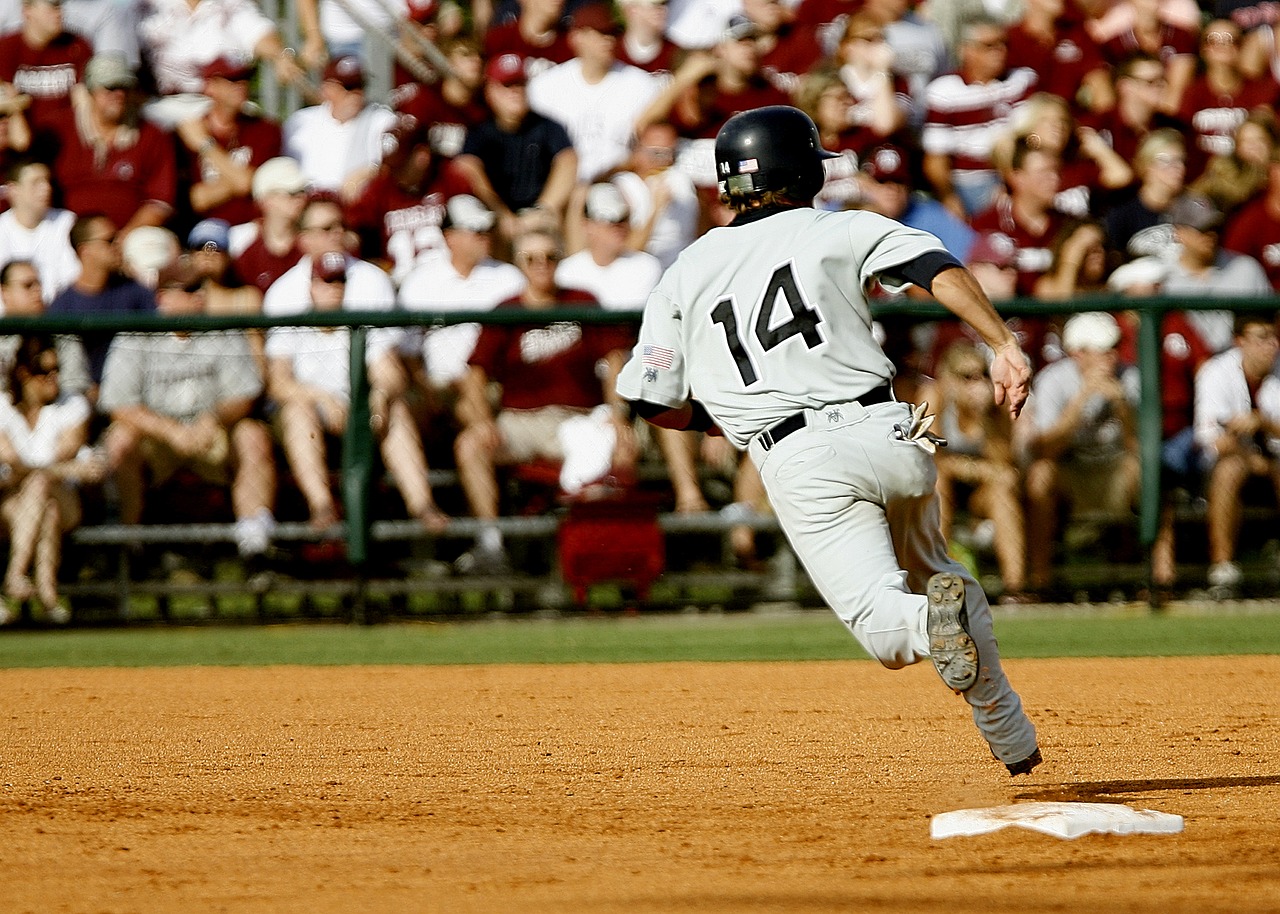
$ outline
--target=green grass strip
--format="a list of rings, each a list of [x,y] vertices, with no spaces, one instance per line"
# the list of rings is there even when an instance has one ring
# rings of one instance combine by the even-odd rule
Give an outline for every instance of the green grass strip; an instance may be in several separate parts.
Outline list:
[[[829,612],[817,611],[786,615],[751,614],[506,620],[445,623],[400,623],[368,627],[328,625],[165,627],[128,629],[6,632],[0,635],[0,668],[212,665],[216,666],[531,663],[698,661],[778,661],[864,658],[864,653]],[[1086,615],[1048,614],[997,619],[997,633],[1005,657],[1120,656],[1161,656],[1280,653],[1280,607],[1268,612],[1223,612],[1211,615],[1147,614]]]

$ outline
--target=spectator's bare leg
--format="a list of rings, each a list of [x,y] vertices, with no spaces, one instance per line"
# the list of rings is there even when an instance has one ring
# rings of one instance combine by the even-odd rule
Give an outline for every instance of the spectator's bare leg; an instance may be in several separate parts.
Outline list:
[[[1058,467],[1052,460],[1041,459],[1033,462],[1026,472],[1026,492],[1027,506],[1026,519],[1030,586],[1034,589],[1042,589],[1049,586],[1052,581],[1052,562],[1058,522],[1057,511]]]
[[[1207,490],[1209,553],[1211,565],[1233,561],[1241,515],[1239,495],[1250,472],[1246,459],[1242,455],[1232,454],[1218,459],[1210,474]]]
[[[276,476],[271,434],[266,425],[258,420],[246,419],[235,424],[231,431],[232,446],[237,464],[232,486],[232,504],[233,512],[237,518],[248,518],[263,512],[272,513],[276,494]]]
[[[655,428],[659,448],[664,459],[675,496],[675,512],[684,514],[706,512],[709,507],[701,490],[696,465],[696,456],[699,445],[698,433],[662,428]]]
[[[63,526],[62,504],[56,493],[50,493],[50,498],[45,502],[36,544],[34,576],[37,599],[45,610],[53,609],[58,603],[57,577],[60,561]]]
[[[736,503],[749,505],[758,515],[770,511],[768,500],[760,474],[754,463],[749,459],[743,459],[739,461],[734,479],[734,499]],[[736,525],[730,529],[730,542],[735,558],[741,563],[749,563],[756,558],[755,537],[755,529],[748,525]]]
[[[382,458],[400,493],[409,514],[420,521],[429,532],[439,532],[447,526],[449,518],[435,504],[428,479],[428,467],[421,439],[411,412],[403,399],[393,399],[386,403],[387,416],[386,433],[381,442]]]
[[[1152,546],[1151,560],[1152,582],[1156,587],[1167,588],[1175,584],[1176,576],[1175,547],[1175,512],[1173,506],[1167,504],[1162,507],[1156,538]]]
[[[994,549],[1006,591],[1017,594],[1026,588],[1026,535],[1023,510],[1017,469],[1011,466],[993,467],[994,478],[984,486],[984,495],[988,514],[995,527]]]
[[[36,471],[25,477],[19,484],[16,492],[5,501],[2,512],[10,530],[10,557],[5,577],[4,586],[6,597],[20,601],[30,599],[35,592],[29,575],[49,496],[51,482],[48,474]]]
[[[458,436],[455,442],[455,455],[461,483],[474,516],[481,520],[492,520],[498,518],[499,498],[494,459],[495,442],[488,436],[492,434],[491,424],[478,424],[466,427]]]
[[[281,404],[281,421],[284,432],[284,449],[296,481],[308,505],[312,527],[322,530],[328,528],[338,520],[325,457],[325,433],[316,410],[312,403],[290,398]]]

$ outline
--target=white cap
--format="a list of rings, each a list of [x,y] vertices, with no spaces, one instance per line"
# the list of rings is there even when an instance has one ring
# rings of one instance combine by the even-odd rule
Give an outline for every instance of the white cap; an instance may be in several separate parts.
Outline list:
[[[456,228],[473,232],[486,232],[492,229],[496,221],[495,214],[476,197],[466,194],[452,196],[446,203],[446,210],[443,228]]]
[[[128,233],[122,242],[121,255],[133,275],[145,284],[152,285],[159,270],[176,259],[181,254],[181,245],[179,239],[173,232],[165,228],[156,226],[139,226]]]
[[[586,214],[589,219],[605,222],[616,223],[627,221],[630,217],[630,207],[618,187],[611,183],[597,183],[590,187],[586,200]]]
[[[1105,312],[1086,312],[1072,315],[1066,322],[1063,332],[1063,347],[1068,352],[1087,351],[1102,352],[1109,351],[1117,345],[1121,336],[1120,327],[1113,316]]]
[[[290,157],[283,156],[269,159],[256,169],[252,181],[252,197],[258,201],[271,192],[297,193],[306,189],[308,181],[298,162]]]

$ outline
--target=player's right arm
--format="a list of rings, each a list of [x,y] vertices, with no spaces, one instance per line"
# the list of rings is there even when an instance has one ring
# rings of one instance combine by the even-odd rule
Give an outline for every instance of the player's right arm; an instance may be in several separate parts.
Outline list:
[[[974,328],[995,354],[990,370],[996,405],[1007,404],[1011,417],[1017,418],[1029,394],[1031,375],[1030,366],[1016,339],[970,272],[965,268],[957,266],[942,271],[935,276],[932,282],[931,292],[940,304]]]

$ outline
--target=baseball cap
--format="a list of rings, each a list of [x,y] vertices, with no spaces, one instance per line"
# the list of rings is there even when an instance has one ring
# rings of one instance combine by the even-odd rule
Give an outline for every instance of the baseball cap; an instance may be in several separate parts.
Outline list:
[[[291,157],[281,156],[269,159],[257,168],[252,179],[252,195],[254,199],[260,199],[273,192],[291,194],[300,192],[306,189],[308,182],[298,162]]]
[[[202,71],[202,76],[206,82],[215,78],[219,78],[231,80],[247,80],[253,76],[255,69],[252,59],[220,56],[206,64]]]
[[[351,55],[344,55],[329,62],[323,70],[323,81],[335,81],[348,90],[364,89],[365,84],[365,75],[358,57]]]
[[[509,53],[500,55],[490,60],[486,68],[486,79],[501,85],[506,86],[527,83],[527,76],[524,59],[518,54]]]
[[[597,183],[590,187],[586,200],[586,214],[589,219],[611,223],[618,223],[626,221],[630,218],[630,207],[617,186],[611,183]]]
[[[416,23],[423,24],[433,22],[440,7],[438,0],[408,0],[408,18]]]
[[[160,269],[158,273],[156,285],[156,291],[170,289],[181,289],[190,292],[198,290],[202,286],[203,279],[187,257],[180,256]]]
[[[133,88],[137,83],[137,77],[124,55],[117,53],[102,53],[91,58],[86,65],[83,78],[84,83],[89,89],[104,88],[112,89],[123,88]]]
[[[121,254],[123,259],[135,273],[143,273],[154,276],[157,271],[177,258],[180,252],[180,245],[177,237],[171,230],[158,226],[140,226],[127,233],[121,246]]]
[[[1016,253],[1016,246],[1010,237],[1002,233],[985,233],[977,236],[966,258],[968,264],[983,263],[991,264],[1001,268],[1015,267]]]
[[[467,194],[454,195],[448,200],[442,228],[454,228],[479,233],[491,231],[496,221],[494,213],[475,197]]]
[[[570,18],[570,29],[591,29],[603,34],[616,35],[623,33],[623,27],[614,16],[609,6],[603,3],[593,2],[582,5],[574,11]]]
[[[347,276],[347,264],[345,254],[335,251],[330,251],[322,254],[312,261],[312,278],[326,282],[346,281]]]
[[[749,18],[739,13],[731,16],[721,37],[723,41],[737,41],[759,37],[760,31],[757,25]]]
[[[208,218],[197,223],[191,230],[187,239],[187,249],[194,251],[215,251],[225,253],[229,250],[230,243],[229,236],[230,224],[225,220],[214,218]]]
[[[893,145],[883,145],[874,148],[867,156],[863,165],[864,171],[876,182],[910,183],[910,174],[906,154],[900,147]]]
[[[1173,201],[1168,213],[1170,221],[1174,226],[1183,225],[1202,232],[1215,231],[1223,224],[1224,214],[1209,197],[1193,193],[1185,193]]]
[[[1068,352],[1088,351],[1101,352],[1109,351],[1117,345],[1121,336],[1121,330],[1115,318],[1107,312],[1085,312],[1072,315],[1067,321],[1063,330],[1063,348]]]

